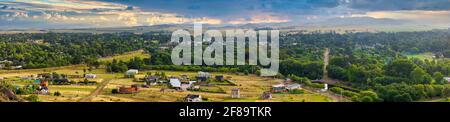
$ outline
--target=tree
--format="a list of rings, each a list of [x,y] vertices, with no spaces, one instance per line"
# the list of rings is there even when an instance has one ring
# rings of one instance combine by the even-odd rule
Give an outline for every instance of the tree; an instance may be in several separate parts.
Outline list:
[[[394,97],[394,102],[411,102],[412,100],[411,95],[408,93],[402,93],[404,94],[399,94],[395,96]]]
[[[411,71],[413,71],[416,67],[416,65],[411,61],[407,59],[399,59],[395,60],[391,63],[386,66],[386,72],[385,70],[386,75],[399,77],[406,78],[410,76]]]
[[[27,101],[34,102],[38,102],[39,100],[38,96],[34,94],[31,95],[25,98]]]
[[[434,79],[436,84],[445,84],[446,83],[444,79],[444,75],[440,72],[435,72],[433,75],[433,79]]]
[[[427,73],[421,68],[420,67],[416,67],[410,74],[410,77],[413,82],[413,83],[418,84],[430,84],[432,80],[431,76]]]

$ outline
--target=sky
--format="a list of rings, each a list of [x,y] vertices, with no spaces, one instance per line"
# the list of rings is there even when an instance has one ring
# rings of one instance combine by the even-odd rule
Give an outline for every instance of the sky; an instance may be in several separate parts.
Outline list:
[[[137,26],[146,26],[166,24],[190,24],[196,22],[214,25],[232,25],[255,24],[282,24],[304,26],[310,25],[329,26],[351,25],[362,26],[388,26],[411,25],[441,26],[450,27],[450,0],[0,0],[0,30],[7,29],[41,29],[64,28],[128,27]]]

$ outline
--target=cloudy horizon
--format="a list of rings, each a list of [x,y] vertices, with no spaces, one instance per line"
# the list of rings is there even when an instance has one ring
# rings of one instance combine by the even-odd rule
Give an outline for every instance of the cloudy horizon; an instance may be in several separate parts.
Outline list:
[[[197,22],[214,25],[264,24],[273,24],[282,23],[292,25],[303,25],[312,24],[333,26],[342,25],[375,26],[412,25],[443,26],[450,26],[450,0],[296,0],[249,0],[245,1],[235,0],[219,0],[215,1],[197,0],[153,0],[149,1],[137,0],[0,0],[0,27],[3,29],[22,29],[35,28],[39,29],[62,28],[107,27],[121,27],[146,26],[168,24],[188,24]]]

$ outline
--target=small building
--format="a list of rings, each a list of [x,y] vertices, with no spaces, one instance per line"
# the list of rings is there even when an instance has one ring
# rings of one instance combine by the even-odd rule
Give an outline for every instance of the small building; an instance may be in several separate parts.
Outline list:
[[[123,94],[130,94],[138,92],[138,86],[136,85],[131,85],[131,87],[127,87],[123,86],[119,87],[118,93]]]
[[[271,92],[267,91],[265,92],[263,92],[261,96],[261,99],[265,100],[272,99],[272,97]]]
[[[184,97],[183,101],[186,102],[202,102],[202,98],[201,95],[188,94],[186,97]]]
[[[190,90],[200,90],[200,86],[198,85],[194,85],[190,87]]]
[[[157,82],[159,78],[159,76],[155,75],[149,75],[151,76],[146,76],[144,77],[144,81],[146,85],[155,85],[159,82]]]
[[[205,72],[199,71],[196,78],[197,78],[198,81],[206,81],[210,76],[211,75],[207,72]]]
[[[272,85],[271,92],[286,92],[287,90],[285,85],[283,84],[278,84],[276,85]]]
[[[182,83],[180,86],[180,90],[186,91],[187,89],[191,88],[191,85],[190,84]]]
[[[215,78],[216,81],[223,81],[224,80],[224,76],[222,75],[216,75]]]
[[[180,83],[179,79],[171,78],[169,81],[171,87],[175,89],[180,89],[181,87],[181,81]]]
[[[231,91],[231,98],[235,99],[239,99],[240,97],[240,90],[237,88],[233,88]]]
[[[96,75],[94,74],[87,74],[86,73],[85,78],[93,78],[91,79],[96,78]]]
[[[137,74],[138,74],[138,70],[136,69],[128,69],[130,70],[126,71],[125,75],[128,76],[133,76]]]
[[[297,83],[292,83],[294,84],[288,84],[287,83],[286,88],[288,91],[291,90],[297,89],[301,88],[301,85]]]
[[[324,88],[319,91],[323,92],[326,92],[328,89],[328,84],[324,84]]]

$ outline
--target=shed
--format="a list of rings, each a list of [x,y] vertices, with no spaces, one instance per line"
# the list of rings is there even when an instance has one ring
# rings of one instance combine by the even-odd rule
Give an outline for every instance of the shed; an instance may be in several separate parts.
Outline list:
[[[188,94],[185,98],[184,96],[184,102],[202,102],[202,98],[201,95]]]
[[[283,84],[278,84],[276,85],[272,85],[271,92],[285,92],[287,90],[285,85]]]
[[[125,74],[128,75],[134,75],[138,74],[138,70],[136,69],[129,69],[128,72],[127,70]]]
[[[172,88],[181,88],[181,83],[179,79],[172,78],[172,80],[171,78],[169,82]]]
[[[237,88],[233,88],[231,92],[231,98],[236,99],[240,98],[240,90]]]
[[[286,85],[286,89],[289,90],[299,89],[301,86],[301,85],[297,83],[292,83],[294,84],[290,84]]]
[[[86,73],[85,78],[96,78],[96,74],[87,74]]]

